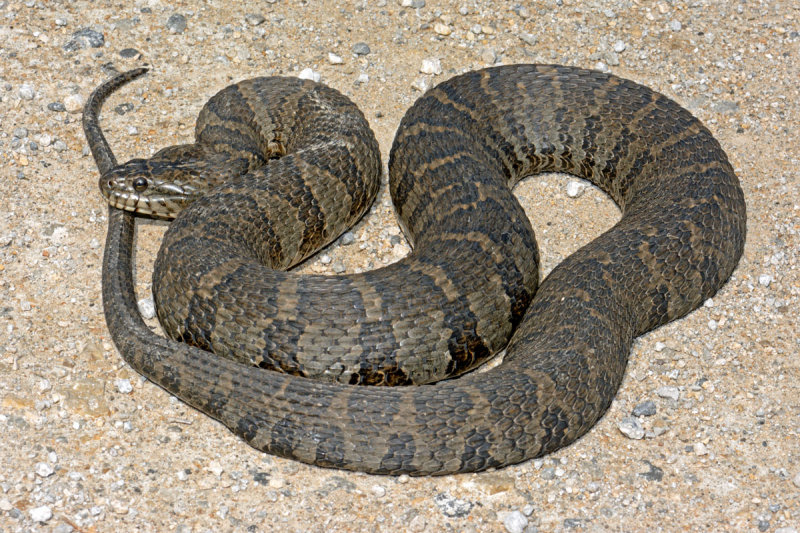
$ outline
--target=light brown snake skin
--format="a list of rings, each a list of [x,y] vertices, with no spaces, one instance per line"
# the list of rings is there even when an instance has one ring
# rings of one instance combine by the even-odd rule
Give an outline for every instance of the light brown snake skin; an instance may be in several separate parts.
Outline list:
[[[738,181],[719,144],[697,120],[671,100],[640,85],[605,74],[568,67],[517,65],[472,72],[452,79],[429,91],[408,111],[401,124],[390,155],[390,187],[398,214],[415,243],[414,255],[432,247],[446,264],[453,237],[445,247],[435,248],[444,233],[475,234],[475,241],[503,243],[516,237],[493,234],[496,219],[503,218],[510,185],[525,175],[560,170],[589,179],[611,195],[624,212],[619,223],[556,267],[538,289],[507,349],[505,360],[493,370],[427,385],[390,388],[348,386],[268,371],[152,334],[142,321],[136,307],[131,276],[133,217],[111,207],[103,273],[103,297],[108,327],[123,357],[138,371],[184,401],[219,420],[257,449],[314,464],[377,473],[440,474],[481,470],[516,463],[554,450],[582,436],[605,413],[621,381],[632,341],[638,335],[688,313],[716,291],[730,275],[741,256],[745,234],[745,204]],[[132,71],[99,87],[87,103],[83,124],[101,174],[108,175],[116,163],[96,121],[103,98],[142,71]],[[485,264],[457,252],[458,261]]]

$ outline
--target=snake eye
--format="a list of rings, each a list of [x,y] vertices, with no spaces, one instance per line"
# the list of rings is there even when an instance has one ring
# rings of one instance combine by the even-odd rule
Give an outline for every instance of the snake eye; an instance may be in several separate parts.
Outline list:
[[[139,178],[134,179],[132,183],[133,188],[137,192],[142,192],[147,189],[148,183],[146,179],[142,177],[137,177]]]

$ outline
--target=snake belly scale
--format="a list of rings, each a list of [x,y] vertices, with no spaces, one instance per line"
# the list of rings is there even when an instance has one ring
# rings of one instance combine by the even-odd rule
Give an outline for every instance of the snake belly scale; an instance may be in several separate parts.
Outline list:
[[[607,192],[624,211],[620,222],[558,265],[540,285],[512,338],[502,363],[489,371],[425,385],[387,388],[343,385],[265,370],[151,333],[137,313],[131,276],[134,223],[131,214],[111,206],[103,272],[103,298],[108,328],[123,357],[139,372],[191,405],[217,419],[257,449],[317,465],[388,474],[441,474],[474,471],[516,463],[566,446],[589,430],[608,408],[620,384],[634,337],[690,312],[719,289],[734,269],[743,250],[746,218],[744,198],[732,168],[717,141],[697,119],[670,99],[636,83],[595,71],[548,65],[511,65],[467,73],[443,82],[416,101],[402,120],[390,154],[390,188],[398,215],[414,242],[414,255],[434,248],[437,269],[447,262],[447,250],[435,247],[446,232],[471,234],[472,247],[492,258],[493,247],[526,239],[526,224],[504,212],[511,185],[523,176],[557,170],[586,178]],[[104,97],[143,71],[121,75],[97,89],[87,103],[83,124],[101,174],[109,177],[118,167],[96,121]],[[537,283],[518,273],[524,291],[502,293],[528,298]],[[281,139],[266,138],[268,159],[270,141],[277,152],[291,151]],[[509,220],[507,230],[492,234],[496,218]],[[422,260],[418,268],[432,273],[434,266]],[[452,225],[443,214],[456,213]],[[486,221],[472,226],[478,213]],[[535,262],[535,243],[527,254]],[[515,320],[508,314],[500,327]],[[482,269],[488,260],[473,261]]]

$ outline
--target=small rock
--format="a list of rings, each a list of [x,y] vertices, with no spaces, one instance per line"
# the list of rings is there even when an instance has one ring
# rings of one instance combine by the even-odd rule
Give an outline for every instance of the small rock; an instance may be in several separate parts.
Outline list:
[[[30,509],[29,514],[32,520],[36,521],[34,522],[44,523],[48,521],[52,518],[52,512],[49,506],[41,506]]]
[[[82,112],[85,102],[83,98],[80,94],[73,94],[68,96],[64,100],[64,104],[67,111],[72,114]]]
[[[314,71],[310,68],[305,68],[298,74],[298,78],[302,79],[311,80],[316,82],[320,82],[321,77],[319,73]]]
[[[566,189],[566,193],[568,197],[572,198],[576,198],[582,195],[586,187],[584,183],[579,181],[574,180],[570,180],[567,185]]]
[[[369,79],[369,76],[365,73],[361,73],[357,78],[355,81],[356,84],[364,84],[368,83]]]
[[[256,13],[249,13],[245,15],[245,20],[249,25],[256,26],[261,24],[265,22],[265,18],[262,14]]]
[[[67,146],[64,142],[60,140],[56,140],[53,144],[53,149],[57,152],[62,152],[66,150]]]
[[[656,404],[652,401],[649,400],[636,405],[632,411],[632,415],[637,417],[642,416],[652,416],[656,414],[657,410]]]
[[[521,511],[512,511],[505,516],[503,523],[507,532],[512,533],[523,533],[528,524],[528,519]]]
[[[156,313],[155,308],[154,302],[151,296],[147,298],[143,298],[138,301],[137,304],[140,313],[145,319],[149,319],[154,318]]]
[[[355,236],[352,232],[348,231],[343,234],[341,238],[341,244],[345,246],[353,244],[355,240]]]
[[[694,451],[695,455],[699,456],[703,456],[708,454],[708,450],[706,445],[701,442],[694,445]]]
[[[654,349],[656,352],[660,352],[664,350],[666,347],[665,343],[659,341],[655,343]]]
[[[343,63],[343,59],[339,56],[333,53],[329,53],[328,56],[328,60],[330,64],[341,64]]]
[[[473,506],[472,502],[452,497],[449,493],[445,492],[437,495],[434,499],[434,501],[444,515],[450,517],[463,517],[468,515]]]
[[[103,47],[105,43],[103,34],[89,28],[83,28],[73,33],[71,40],[66,43],[63,47],[64,50],[69,51],[74,51],[87,48],[98,48]]]
[[[430,83],[426,77],[420,77],[415,80],[412,84],[412,88],[419,91],[424,92],[430,87]]]
[[[62,112],[66,111],[66,109],[63,103],[59,102],[52,102],[47,105],[48,110],[55,112]]]
[[[795,475],[793,479],[793,483],[796,487],[800,488],[800,471],[798,471],[796,475]]]
[[[6,498],[4,498],[0,500],[0,511],[2,511],[7,512],[14,508],[13,507],[12,503]]]
[[[630,439],[639,440],[643,439],[645,434],[644,430],[636,417],[625,417],[618,423],[618,429]]]
[[[442,73],[441,61],[437,58],[429,58],[423,60],[420,68],[420,72],[425,74],[429,74],[438,75]]]
[[[670,22],[670,28],[671,30],[676,32],[681,30],[682,26],[681,22],[677,20],[674,20]]]
[[[330,264],[332,262],[332,258],[327,254],[323,254],[320,258],[320,263],[324,265]]]
[[[20,139],[25,139],[28,135],[28,131],[26,128],[22,127],[16,127],[18,128],[14,128],[12,133],[13,137]]]
[[[35,465],[34,469],[37,475],[43,478],[49,477],[54,474],[54,469],[48,463],[40,462]]]
[[[129,379],[116,379],[114,382],[115,388],[116,386],[117,391],[123,394],[128,394],[132,392],[133,388],[131,383]]]
[[[134,58],[140,55],[140,53],[137,49],[131,48],[126,48],[121,50],[117,53],[121,56],[120,57],[128,59],[133,58]]]
[[[32,100],[36,96],[36,92],[33,86],[29,84],[23,84],[20,88],[18,92],[20,98],[24,100]]]
[[[680,392],[678,388],[674,386],[663,386],[658,388],[655,392],[659,397],[672,400],[678,400],[680,396]]]
[[[623,52],[627,48],[627,44],[623,41],[619,40],[614,43],[613,48],[614,52],[619,53]]]
[[[379,497],[379,498],[384,496],[386,492],[385,488],[379,485],[374,485],[371,490],[374,496]]]
[[[490,48],[484,48],[480,55],[481,60],[486,64],[491,65],[495,64],[499,59],[499,57],[494,49]]]
[[[354,44],[352,48],[352,52],[357,55],[366,55],[370,54],[371,50],[367,43],[363,42],[359,42]]]
[[[773,280],[772,276],[768,274],[763,274],[758,277],[758,280],[759,284],[766,287],[770,285],[770,284]]]
[[[419,9],[425,7],[426,3],[425,0],[398,0],[399,5],[402,7],[411,7],[415,9]]]
[[[344,264],[340,261],[336,261],[331,267],[334,272],[335,273],[340,274],[344,272],[345,272],[346,268]]]
[[[446,36],[450,35],[452,32],[452,28],[446,24],[440,22],[434,23],[434,32],[439,35]]]
[[[167,21],[166,26],[171,32],[177,34],[182,33],[186,30],[187,22],[185,16],[181,14],[175,13],[170,16]]]
[[[532,34],[523,32],[517,35],[520,40],[521,40],[527,44],[532,46],[536,45],[538,40],[536,36]]]

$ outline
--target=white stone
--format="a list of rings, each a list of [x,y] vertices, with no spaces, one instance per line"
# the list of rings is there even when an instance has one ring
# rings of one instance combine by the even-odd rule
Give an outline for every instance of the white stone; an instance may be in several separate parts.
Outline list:
[[[585,189],[585,184],[579,181],[574,180],[570,180],[567,185],[566,190],[566,194],[571,198],[576,198],[582,195]]]
[[[329,53],[328,55],[328,59],[329,63],[334,64],[342,64],[343,62],[343,58],[333,53]]]
[[[114,382],[117,391],[123,394],[129,394],[133,389],[132,385],[129,379],[116,379]]]
[[[437,75],[442,73],[441,61],[437,58],[428,58],[423,60],[420,68],[420,72],[426,74],[430,74]]]
[[[319,73],[314,71],[310,68],[305,68],[299,73],[298,78],[302,79],[311,80],[315,82],[319,82],[321,78]]]
[[[528,519],[521,511],[512,511],[505,516],[503,523],[507,532],[512,533],[523,533],[528,524]]]
[[[66,97],[63,102],[66,110],[70,113],[77,113],[82,112],[85,103],[83,97],[79,94],[71,94]]]
[[[149,297],[138,300],[137,304],[139,311],[143,318],[148,319],[154,318],[156,313],[155,308],[154,302],[152,298],[153,297]]]
[[[35,471],[37,475],[43,478],[49,477],[54,474],[54,469],[48,463],[40,462],[35,464]]]
[[[32,520],[36,522],[44,523],[48,521],[52,518],[52,512],[49,506],[41,506],[34,508],[30,509],[29,513]]]

